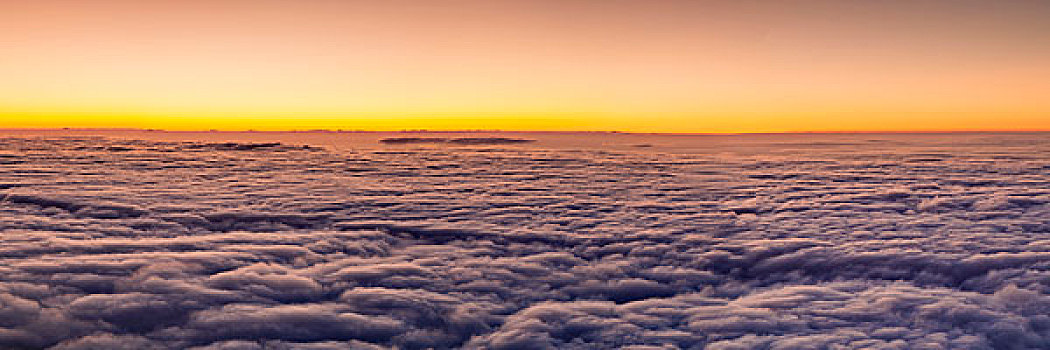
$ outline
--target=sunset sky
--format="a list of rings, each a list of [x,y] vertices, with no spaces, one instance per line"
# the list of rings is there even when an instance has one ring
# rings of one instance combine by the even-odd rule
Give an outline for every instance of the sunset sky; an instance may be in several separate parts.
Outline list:
[[[111,127],[244,130],[333,129],[395,130],[412,129],[609,130],[648,132],[724,132],[978,130],[1050,130],[1050,1],[780,1],[614,0],[451,1],[257,0],[0,0],[0,128]]]

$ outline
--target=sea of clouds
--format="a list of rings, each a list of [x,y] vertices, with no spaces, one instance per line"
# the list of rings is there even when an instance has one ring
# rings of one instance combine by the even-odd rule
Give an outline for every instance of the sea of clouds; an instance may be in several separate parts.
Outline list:
[[[134,141],[100,138],[0,138],[0,349],[299,349],[458,348],[483,349],[612,348],[643,349],[1017,349],[1050,347],[1050,143],[1011,142],[1008,135],[978,148],[896,148],[883,152],[824,152],[818,143],[798,153],[740,156],[504,147],[394,147],[341,151],[277,144]],[[835,150],[867,147],[835,144]]]

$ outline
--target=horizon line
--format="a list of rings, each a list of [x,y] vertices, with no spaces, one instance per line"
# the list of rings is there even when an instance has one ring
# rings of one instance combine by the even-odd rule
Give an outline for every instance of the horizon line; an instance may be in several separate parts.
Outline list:
[[[997,130],[985,129],[963,130],[849,130],[797,131],[750,132],[643,132],[608,130],[512,130],[490,129],[463,129],[441,130],[417,129],[385,130],[331,129],[254,130],[250,129],[234,130],[212,129],[188,130],[174,130],[150,128],[78,128],[68,127],[46,128],[6,128],[0,127],[0,131],[88,131],[111,132],[151,132],[174,133],[361,133],[365,134],[370,133],[522,133],[545,134],[617,134],[640,135],[677,135],[686,136],[693,135],[697,136],[708,135],[765,135],[788,134],[971,134],[994,133],[1050,133],[1050,129],[1007,129]]]

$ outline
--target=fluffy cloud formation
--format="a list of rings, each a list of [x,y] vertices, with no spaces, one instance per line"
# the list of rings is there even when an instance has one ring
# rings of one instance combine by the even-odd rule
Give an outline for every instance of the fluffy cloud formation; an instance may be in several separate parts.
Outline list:
[[[762,149],[752,154],[619,152],[486,146],[473,148],[401,147],[335,151],[278,144],[216,144],[76,138],[2,138],[0,146],[0,348],[111,349],[299,349],[458,348],[515,349],[577,348],[850,349],[1046,348],[1050,345],[1050,162],[1050,139],[1019,144],[991,136],[966,144],[934,144],[917,137],[913,144],[812,144],[803,153]]]

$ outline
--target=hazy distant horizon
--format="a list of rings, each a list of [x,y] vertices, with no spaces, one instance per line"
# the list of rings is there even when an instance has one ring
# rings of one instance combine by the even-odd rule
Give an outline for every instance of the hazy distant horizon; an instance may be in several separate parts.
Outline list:
[[[641,132],[610,130],[540,130],[488,129],[419,129],[385,130],[331,129],[299,129],[265,130],[241,129],[165,129],[143,128],[78,128],[72,127],[50,128],[6,128],[0,127],[0,131],[88,131],[111,132],[128,131],[149,132],[184,133],[343,133],[527,133],[550,134],[625,134],[648,135],[755,135],[800,134],[970,134],[995,133],[1010,134],[1041,133],[1050,133],[1050,129],[1005,129],[945,130],[853,130],[831,131],[822,130],[816,131],[750,132]]]

